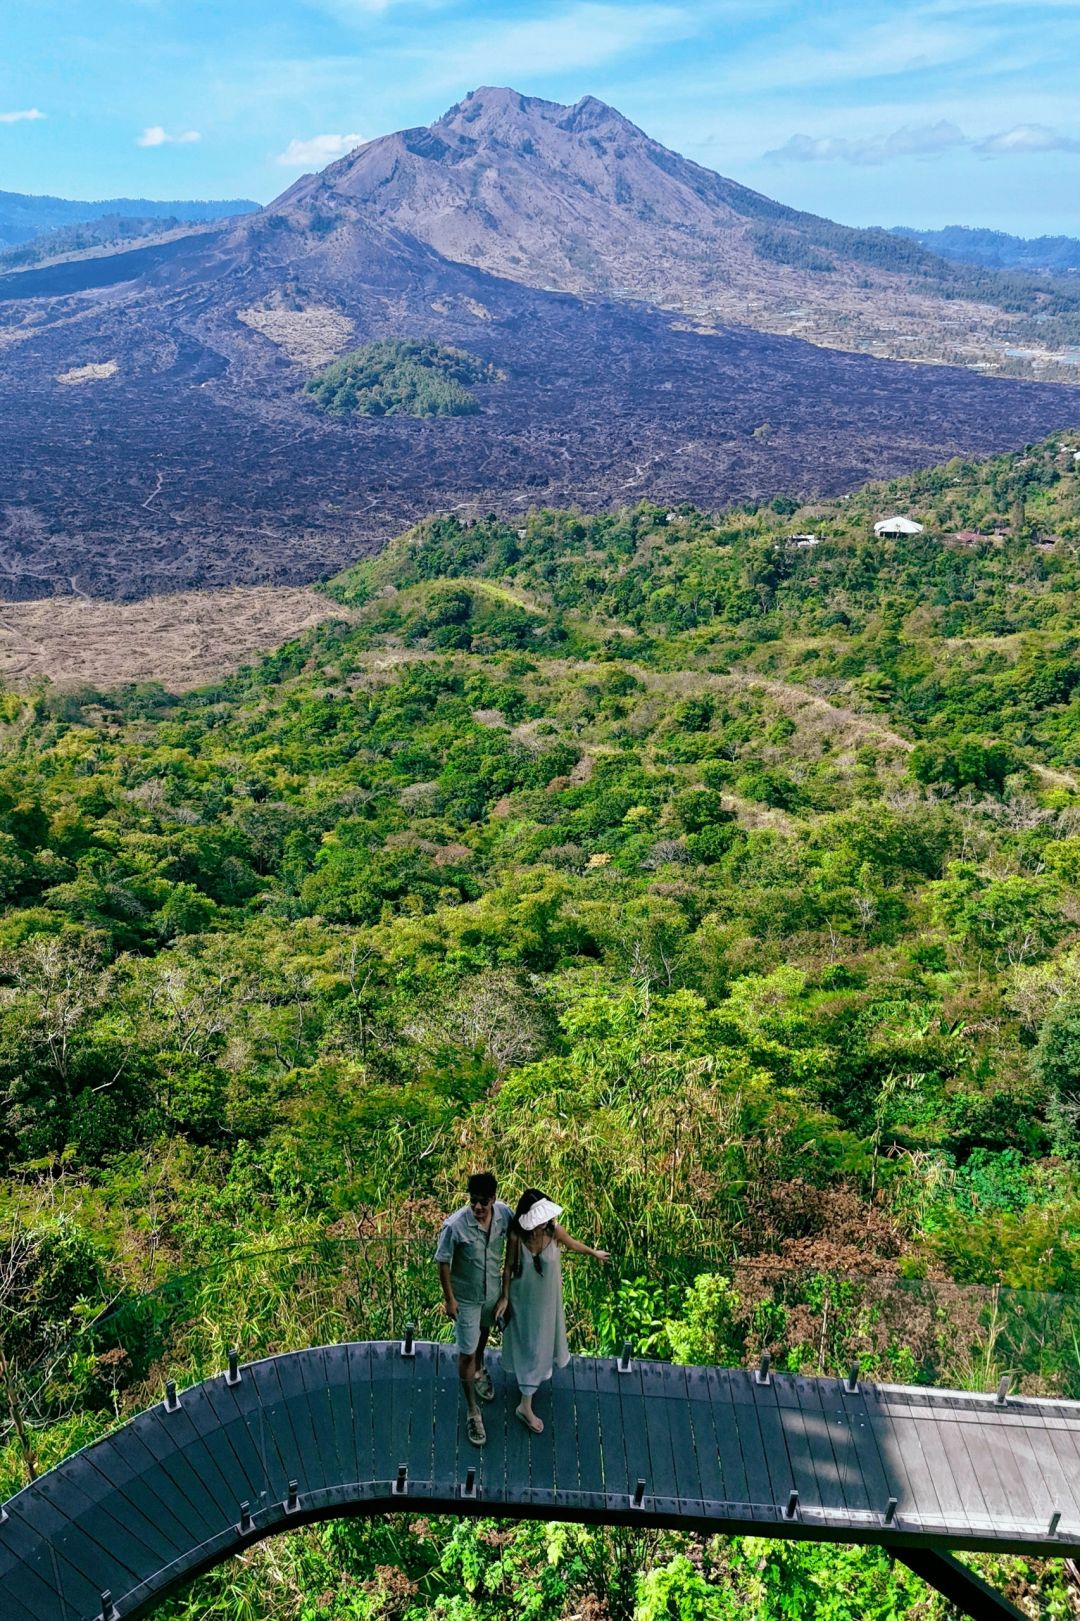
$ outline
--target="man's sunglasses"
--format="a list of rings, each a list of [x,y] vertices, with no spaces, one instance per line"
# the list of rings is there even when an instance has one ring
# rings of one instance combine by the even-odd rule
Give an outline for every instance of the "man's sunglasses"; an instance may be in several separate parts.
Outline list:
[[[475,1198],[470,1200],[470,1206],[474,1209],[485,1209],[489,1207],[493,1204],[494,1200],[493,1196],[491,1197],[479,1199]]]

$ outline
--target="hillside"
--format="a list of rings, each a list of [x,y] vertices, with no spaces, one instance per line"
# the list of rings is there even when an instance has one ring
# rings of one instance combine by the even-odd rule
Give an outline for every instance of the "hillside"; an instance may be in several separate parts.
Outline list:
[[[1045,236],[1038,238],[1023,238],[1000,231],[959,226],[952,226],[937,230],[917,230],[905,227],[893,227],[894,233],[916,242],[947,259],[994,269],[1018,270],[1072,275],[1080,272],[1080,240],[1064,236]]]
[[[958,266],[891,232],[850,228],[783,205],[672,152],[593,96],[567,106],[487,86],[472,92],[430,127],[403,131],[367,143],[316,176],[305,176],[269,207],[277,215],[313,209],[330,223],[357,214],[413,234],[448,258],[539,287],[644,300],[704,323],[743,322],[760,330],[796,335],[824,345],[888,356],[1075,380],[1061,352],[1080,344],[1080,291],[1071,286]]]
[[[902,473],[955,454],[986,454],[1032,441],[1073,420],[1073,394],[1064,388],[885,362],[737,327],[707,329],[639,302],[547,292],[447,259],[409,233],[296,194],[290,204],[169,241],[0,276],[0,595],[17,600],[75,593],[132,599],[196,586],[305,585],[368,553],[431,510],[516,515],[539,503],[596,510],[638,498],[715,507],[739,500],[834,495],[871,477]],[[383,339],[395,345],[419,340],[465,351],[501,374],[500,382],[477,392],[478,412],[440,418],[329,416],[304,391],[312,378],[343,355]]]
[[[42,235],[109,216],[133,219],[169,218],[193,222],[215,220],[256,211],[260,205],[247,199],[212,201],[158,201],[146,199],[117,198],[94,201],[79,201],[49,196],[0,191],[0,250],[24,244]]]
[[[611,1271],[568,1269],[575,1345],[747,1363],[766,1348],[784,1368],[930,1383],[963,1380],[990,1391],[1008,1367],[1029,1392],[1080,1392],[1059,1298],[1079,1290],[1080,1151],[1074,1095],[1080,1008],[1080,484],[1073,433],[979,465],[957,461],[808,510],[783,501],[714,513],[641,503],[601,515],[541,510],[515,522],[432,517],[332,584],[350,615],[308,631],[232,678],[178,698],[149,682],[118,691],[0,693],[0,1211],[13,1234],[0,1351],[25,1367],[46,1350],[59,1370],[26,1386],[33,1430],[0,1446],[0,1490],[94,1436],[160,1389],[161,1366],[216,1355],[241,1323],[245,1358],[348,1328],[384,1284],[386,1254],[433,1321],[430,1233],[475,1165],[492,1164],[507,1194],[538,1178],[559,1197],[574,1232],[613,1251]],[[549,1541],[532,1527],[430,1520],[401,1537],[381,1521],[308,1528],[196,1583],[171,1614],[267,1620],[312,1591],[330,1621],[358,1614],[491,1621],[528,1603],[536,1621],[592,1614],[662,1621],[673,1593],[688,1612],[779,1621],[828,1585],[838,1621],[913,1612],[944,1621],[944,1608],[880,1551],[615,1537],[599,1529]],[[1068,1603],[1054,1564],[1003,1559],[994,1575],[1033,1621]],[[922,535],[879,540],[872,523],[899,510],[922,519]],[[62,1336],[105,1300],[112,1315],[65,1357]],[[140,1307],[136,1294],[167,1279],[171,1291]]]

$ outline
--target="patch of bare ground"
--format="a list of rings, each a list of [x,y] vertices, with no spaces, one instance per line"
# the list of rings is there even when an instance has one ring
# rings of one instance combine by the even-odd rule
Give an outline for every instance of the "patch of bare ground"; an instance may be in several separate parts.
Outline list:
[[[238,587],[209,592],[188,591],[121,604],[78,596],[0,604],[0,682],[23,685],[44,679],[65,687],[89,686],[107,688],[126,683],[155,681],[172,691],[183,691],[222,678],[260,654],[327,619],[349,617],[348,612],[315,590],[302,588]]]
[[[91,363],[70,369],[57,375],[56,381],[65,385],[76,385],[113,376],[118,371],[118,364],[114,359],[105,362]]]
[[[302,367],[315,370],[329,363],[345,350],[354,332],[354,322],[329,305],[311,304],[298,309],[272,299],[262,305],[237,311],[238,318],[280,348],[291,361]]]

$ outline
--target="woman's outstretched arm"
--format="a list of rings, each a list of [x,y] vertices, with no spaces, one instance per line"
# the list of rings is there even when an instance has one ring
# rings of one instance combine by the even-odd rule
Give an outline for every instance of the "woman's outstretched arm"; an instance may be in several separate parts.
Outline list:
[[[554,1235],[559,1244],[571,1252],[585,1254],[600,1262],[606,1262],[610,1257],[607,1251],[589,1246],[573,1238],[566,1230],[556,1223],[554,1227]]]

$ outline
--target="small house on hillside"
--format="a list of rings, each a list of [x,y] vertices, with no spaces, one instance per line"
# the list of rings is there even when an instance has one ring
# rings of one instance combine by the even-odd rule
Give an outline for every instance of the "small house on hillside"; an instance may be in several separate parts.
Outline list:
[[[877,521],[874,525],[875,534],[881,537],[895,537],[916,535],[924,532],[924,526],[909,517],[900,514]]]

